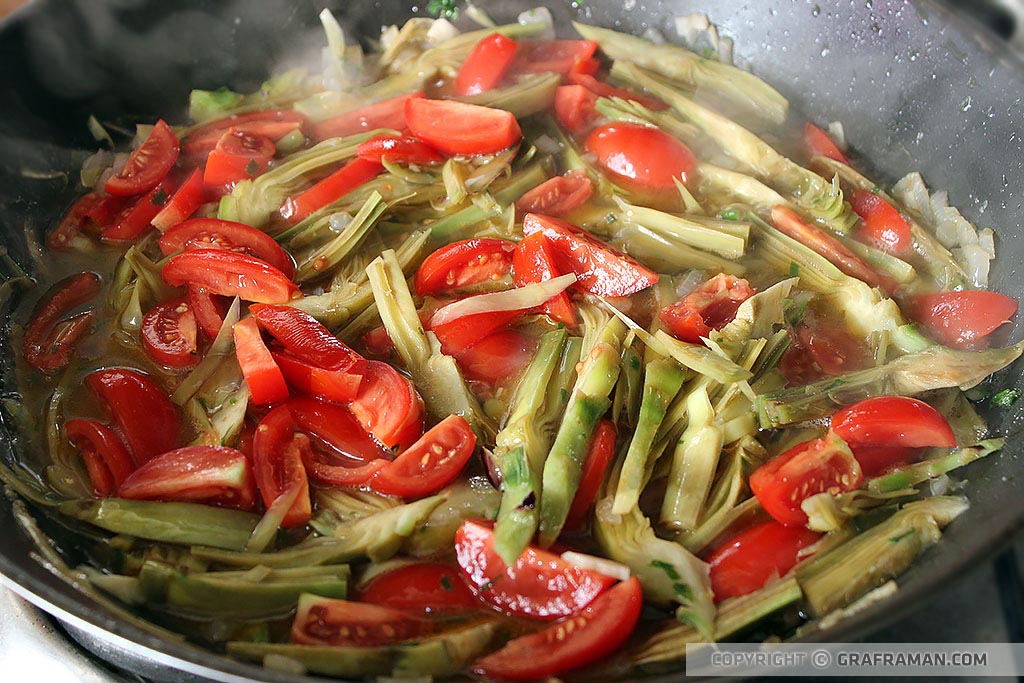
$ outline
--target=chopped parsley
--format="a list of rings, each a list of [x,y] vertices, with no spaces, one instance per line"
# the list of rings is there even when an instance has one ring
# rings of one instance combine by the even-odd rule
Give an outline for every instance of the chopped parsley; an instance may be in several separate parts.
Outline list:
[[[456,0],[430,0],[427,6],[427,11],[431,14],[438,17],[443,17],[449,19],[454,19],[458,17],[459,13],[459,9]]]
[[[992,404],[1000,407],[1007,408],[1013,405],[1021,396],[1021,392],[1015,389],[1005,389],[998,392],[990,399]]]
[[[258,173],[260,169],[260,164],[254,159],[250,159],[245,168],[246,173],[250,176],[254,176]]]
[[[724,210],[720,213],[720,217],[725,220],[734,221],[738,221],[740,218],[740,212],[736,209],[731,208]]]
[[[440,584],[443,590],[450,591],[454,590],[454,588],[450,578],[447,576],[442,576],[440,579]]]
[[[791,277],[799,277],[799,265],[795,262],[791,262],[789,270]]]
[[[162,206],[167,202],[168,196],[164,189],[161,188],[156,190],[152,196],[151,200],[151,204],[155,206]]]
[[[641,362],[639,356],[635,354],[630,354],[629,358],[630,369],[637,370],[641,368]]]
[[[680,582],[673,583],[673,591],[677,598],[683,601],[693,601],[693,593],[689,586]]]
[[[661,570],[674,582],[679,581],[681,577],[675,567],[670,563],[659,560],[653,560],[650,564],[651,567]]]
[[[481,586],[479,590],[482,592],[490,591],[496,583],[504,576],[502,575],[497,575],[494,579],[487,582]]]
[[[914,529],[910,529],[904,533],[897,536],[891,537],[889,540],[893,543],[897,543],[912,535],[917,531]]]

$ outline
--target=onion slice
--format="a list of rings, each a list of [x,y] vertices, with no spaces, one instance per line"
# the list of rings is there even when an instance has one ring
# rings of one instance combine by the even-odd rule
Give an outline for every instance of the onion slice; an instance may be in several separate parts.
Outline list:
[[[573,551],[568,551],[561,554],[561,559],[573,565],[585,570],[595,571],[624,582],[631,577],[631,571],[629,567],[623,564],[599,557]]]
[[[484,313],[499,312],[528,309],[541,305],[560,293],[576,282],[576,275],[570,273],[539,283],[534,283],[505,291],[482,294],[465,298],[437,310],[431,321],[432,326],[444,325],[462,317]]]

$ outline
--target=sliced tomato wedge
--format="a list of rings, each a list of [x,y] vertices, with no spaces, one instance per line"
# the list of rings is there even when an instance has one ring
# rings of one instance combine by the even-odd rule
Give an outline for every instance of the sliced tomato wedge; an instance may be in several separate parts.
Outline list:
[[[446,155],[481,155],[494,153],[508,148],[518,143],[523,136],[514,115],[507,111],[449,100],[410,99],[406,103],[406,124],[413,135]]]
[[[751,288],[747,280],[724,274],[719,274],[706,282],[682,299],[661,309],[659,316],[672,335],[681,340],[692,343],[701,343],[701,338],[707,337],[712,330],[720,330],[735,318],[737,310],[741,304],[755,294],[755,290]]]
[[[258,324],[254,318],[248,316],[234,324],[233,333],[236,356],[250,393],[252,401],[257,405],[271,405],[287,399],[289,394],[284,376],[263,341]]]
[[[101,240],[108,243],[119,244],[134,240],[152,228],[152,221],[165,205],[169,196],[174,190],[174,184],[172,179],[168,177],[161,181],[158,186],[138,199],[134,205],[124,210],[113,224],[103,230],[100,235]]]
[[[1000,293],[981,290],[963,290],[914,296],[911,302],[911,316],[923,325],[927,333],[942,344],[955,347],[977,347],[988,343],[986,337],[998,328],[1012,319],[1018,309],[1018,301]]]
[[[475,450],[476,437],[467,421],[459,415],[450,415],[432,428],[396,459],[378,472],[370,481],[370,486],[375,490],[384,494],[412,498],[422,497],[436,492],[456,479]]]
[[[855,235],[857,240],[891,254],[903,257],[913,252],[913,238],[910,225],[891,204],[881,197],[867,190],[857,189],[850,195],[849,200],[852,208],[863,220]]]
[[[584,171],[572,170],[563,175],[551,178],[524,194],[516,203],[516,209],[523,213],[539,213],[551,216],[559,217],[579,207],[589,199],[592,191],[592,184]]]
[[[303,450],[310,447],[308,438],[301,434],[296,434],[290,407],[285,403],[274,408],[264,416],[256,428],[252,444],[253,469],[257,488],[266,507],[271,506],[283,493],[291,491],[294,486],[299,486],[298,495],[282,521],[282,526],[288,528],[304,526],[310,520],[311,510],[308,481],[303,459]]]
[[[859,487],[863,478],[862,472],[848,445],[836,434],[829,432],[825,437],[802,443],[773,458],[752,473],[749,480],[751,489],[764,509],[779,523],[789,526],[804,526],[808,518],[801,508],[802,501],[811,496],[825,492],[837,493],[850,491]]]
[[[606,659],[623,645],[634,631],[643,607],[642,589],[636,577],[619,584],[600,596],[578,614],[536,633],[516,638],[497,651],[477,661],[472,667],[473,672],[484,677],[512,680],[538,680],[557,675]]]
[[[581,133],[602,118],[595,106],[598,98],[596,94],[581,85],[567,85],[556,88],[554,108],[556,117],[561,126],[571,133]]]
[[[616,297],[627,296],[652,286],[658,282],[658,275],[628,256],[614,249],[581,228],[559,219],[539,214],[528,214],[524,217],[523,228],[526,237],[540,232],[550,240],[560,272],[577,274],[577,287],[596,295]]]
[[[457,357],[462,353],[485,338],[524,314],[527,309],[497,311],[467,315],[442,324],[432,324],[430,329],[434,332],[440,342],[443,353]]]
[[[196,218],[179,223],[165,232],[159,239],[160,248],[164,256],[191,249],[221,249],[244,253],[266,262],[290,278],[294,273],[294,263],[286,251],[271,237],[262,231],[242,223],[212,218]]]
[[[258,176],[263,173],[276,153],[274,142],[268,137],[238,129],[229,129],[219,140],[215,148],[208,156],[203,177],[204,184],[213,187],[220,187]]]
[[[94,420],[82,419],[71,419],[65,423],[64,428],[69,440],[81,454],[92,484],[94,495],[98,497],[107,497],[115,494],[121,484],[132,472],[134,468],[131,457],[118,435],[110,428]]]
[[[945,417],[931,406],[917,399],[898,396],[881,396],[867,399],[841,409],[834,414],[832,420],[832,430],[850,444],[885,446],[954,448],[956,444],[954,432]]]
[[[696,158],[686,145],[659,129],[631,123],[612,123],[596,128],[586,139],[586,149],[596,156],[599,167],[615,180],[629,189],[648,195],[675,191],[675,179],[687,184],[697,168]]]
[[[386,161],[395,163],[427,165],[442,163],[444,159],[436,150],[418,139],[406,136],[384,135],[374,136],[357,147],[357,156],[368,161],[379,163]]]
[[[124,210],[126,199],[102,195],[97,192],[90,192],[77,200],[64,216],[56,229],[48,236],[46,244],[49,249],[61,251],[70,248],[72,241],[80,234],[88,231],[93,227],[106,228]]]
[[[197,344],[198,330],[195,316],[187,299],[180,298],[157,304],[144,316],[141,328],[143,347],[151,358],[160,365],[172,368],[184,368],[194,366],[199,361]]]
[[[405,128],[405,115],[406,103],[411,99],[423,99],[423,92],[415,92],[373,103],[317,123],[312,126],[314,139],[321,140],[337,137],[344,137],[376,129],[388,129],[401,130]]]
[[[518,47],[516,42],[498,33],[494,33],[480,40],[473,48],[461,66],[454,81],[454,93],[459,96],[471,96],[490,90],[497,86],[508,69],[515,57]]]
[[[201,171],[195,170],[171,197],[154,217],[151,222],[159,231],[163,232],[189,218],[202,205],[206,197],[206,189],[203,183],[203,176]]]
[[[785,526],[773,520],[760,523],[733,536],[720,545],[707,559],[710,566],[710,578],[716,602],[748,594],[758,590],[774,579],[784,576],[798,563],[800,551],[818,541],[823,535],[803,527]]]
[[[845,330],[833,325],[815,324],[812,320],[811,324],[803,323],[799,324],[794,331],[794,339],[783,355],[779,367],[790,385],[797,386],[807,384],[825,377],[836,376],[864,368],[869,360],[868,353],[864,343]]]
[[[365,430],[347,407],[308,397],[296,397],[288,403],[296,427],[312,439],[320,452],[326,457],[320,458],[311,453],[305,462],[307,470],[312,477],[323,483],[348,486],[361,486],[386,465],[391,454]]]
[[[108,368],[90,373],[85,380],[86,386],[97,399],[104,410],[113,420],[119,433],[128,447],[136,465],[142,465],[156,456],[174,449],[181,433],[180,422],[175,407],[161,389],[146,375],[135,370],[126,368]]]
[[[850,448],[859,464],[865,478],[871,478],[879,476],[891,470],[919,460],[925,449],[913,448],[895,445],[867,445],[850,443]]]
[[[588,40],[518,40],[518,49],[509,71],[513,73],[537,73],[552,72],[562,74],[568,74],[578,62],[586,62],[594,57],[598,47],[597,42]]]
[[[845,164],[849,164],[849,160],[846,156],[829,136],[829,135],[812,123],[806,123],[804,131],[804,143],[809,156],[820,155]]]
[[[389,448],[400,450],[411,446],[423,433],[424,408],[412,382],[388,364],[380,361],[365,361],[365,376],[357,397],[349,406],[356,418],[376,439]]]
[[[599,97],[612,98],[618,98],[637,102],[647,108],[656,111],[664,110],[668,108],[666,104],[657,98],[639,93],[631,89],[615,87],[597,79],[594,75],[589,62],[578,62],[577,65],[584,68],[575,68],[569,72],[569,80],[572,84],[583,86]]]
[[[546,620],[558,619],[579,613],[614,583],[614,579],[598,572],[579,568],[564,561],[558,555],[533,547],[528,547],[513,566],[507,566],[494,549],[493,530],[483,523],[473,520],[464,520],[456,535],[455,542],[456,556],[464,578],[474,594],[497,609],[511,614]]]
[[[430,633],[433,629],[431,622],[421,617],[412,616],[406,612],[379,605],[322,597],[311,594],[302,594],[299,599],[297,611],[292,627],[291,636],[293,642],[302,645],[338,647],[375,647],[408,641]]]
[[[68,364],[77,344],[92,328],[94,312],[90,310],[61,321],[62,317],[78,307],[93,300],[99,293],[101,285],[99,277],[92,272],[84,272],[65,279],[53,285],[37,304],[25,329],[22,342],[22,353],[27,363],[39,371],[47,373],[55,372]]]
[[[423,262],[416,274],[415,287],[417,294],[421,296],[433,295],[475,285],[493,280],[500,280],[512,270],[512,252],[516,247],[515,243],[506,240],[491,238],[475,238],[448,244],[431,253]]]
[[[297,223],[322,208],[338,200],[378,175],[383,169],[380,163],[362,158],[356,158],[337,171],[296,196],[287,200],[280,210],[281,216],[290,223]]]
[[[585,526],[588,515],[595,502],[614,453],[617,436],[617,431],[614,423],[607,419],[602,419],[598,424],[590,443],[582,470],[580,483],[567,516],[564,528],[569,531],[579,531]]]
[[[301,295],[296,285],[282,272],[264,261],[245,254],[217,249],[196,249],[172,257],[163,268],[162,275],[165,282],[173,286],[189,285],[199,287],[214,295],[237,296],[242,300],[270,304],[282,304]]]
[[[203,288],[191,285],[187,286],[188,298],[198,325],[208,339],[214,340],[223,325],[226,306],[222,305],[220,297],[216,298]]]
[[[303,129],[309,123],[304,115],[294,110],[264,110],[234,115],[195,127],[182,142],[182,152],[188,157],[204,157],[213,151],[223,134],[230,129],[266,137],[276,141],[295,130]]]
[[[515,284],[520,287],[527,284],[547,281],[563,274],[558,268],[552,246],[548,238],[541,231],[527,236],[518,245],[513,255],[513,276]],[[540,310],[553,320],[574,328],[577,322],[575,310],[567,292],[563,291],[541,306]]]
[[[440,562],[419,562],[400,566],[375,576],[359,589],[358,596],[361,601],[395,609],[435,614],[444,616],[468,612],[480,607],[480,603],[462,580],[458,567]]]
[[[146,462],[125,479],[118,489],[118,495],[123,498],[142,500],[181,501],[194,502],[250,510],[255,502],[255,483],[248,459],[238,450],[221,446],[189,446],[164,453]]]
[[[253,305],[249,310],[262,327],[284,346],[287,351],[297,357],[324,369],[359,371],[356,367],[362,360],[361,356],[345,344],[318,321],[310,315],[293,307],[277,305]]]
[[[104,187],[107,194],[115,196],[133,196],[152,190],[166,177],[177,160],[179,153],[179,142],[173,131],[163,120],[159,120],[146,140],[132,152],[122,170],[107,181]]]
[[[361,371],[353,372],[342,370],[328,370],[305,361],[287,352],[272,352],[271,353],[289,386],[306,395],[342,403],[355,399],[359,392],[364,376]]]
[[[493,332],[471,346],[456,353],[455,358],[464,375],[467,379],[486,383],[492,386],[508,385],[511,381],[520,376],[532,359],[538,344],[536,337],[514,330],[505,329]]]

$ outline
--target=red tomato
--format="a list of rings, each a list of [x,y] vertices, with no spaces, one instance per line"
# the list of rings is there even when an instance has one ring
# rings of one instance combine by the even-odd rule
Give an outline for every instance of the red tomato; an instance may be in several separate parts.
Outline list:
[[[1012,319],[1018,309],[1018,302],[1014,299],[999,293],[981,290],[963,290],[914,296],[911,303],[911,315],[924,326],[927,333],[941,343],[948,346],[959,347],[987,344],[986,337],[999,327]]]
[[[220,187],[260,175],[266,170],[270,161],[277,152],[274,143],[269,137],[237,129],[229,129],[219,140],[215,148],[208,157],[203,177],[204,184],[213,187]]]
[[[312,477],[321,482],[335,485],[358,486],[362,485],[387,464],[391,454],[367,432],[346,407],[308,397],[296,397],[288,403],[294,423],[299,430],[313,438],[315,443],[328,457],[324,459],[314,457],[311,452],[305,462],[307,470]]]
[[[63,250],[69,248],[71,241],[78,235],[92,226],[103,228],[107,227],[124,209],[124,199],[102,195],[96,192],[90,192],[77,200],[65,215],[56,229],[48,236],[46,244],[49,249],[56,250]]]
[[[821,325],[811,325],[800,323],[795,330],[795,337],[783,355],[779,367],[791,386],[804,385],[828,376],[836,376],[864,368],[868,360],[868,355],[863,343],[843,329]]]
[[[890,293],[895,292],[901,285],[886,275],[877,272],[868,264],[834,237],[817,226],[805,222],[792,209],[781,205],[772,208],[772,221],[779,231],[814,251],[829,261],[845,274],[863,281],[873,287],[879,287]]]
[[[289,198],[280,209],[281,216],[292,223],[297,223],[322,208],[340,199],[379,174],[384,169],[379,162],[356,158],[335,172],[293,198]]]
[[[303,394],[331,401],[344,403],[355,399],[359,392],[363,379],[359,365],[352,369],[359,371],[331,370],[322,368],[307,362],[287,352],[272,352],[273,357],[289,385]]]
[[[581,85],[569,85],[567,86],[559,86],[556,90],[554,107],[556,117],[562,127],[571,133],[579,133],[588,128],[601,118],[595,107],[597,95]]]
[[[643,607],[643,594],[638,579],[634,577],[619,584],[600,596],[578,614],[551,626],[542,631],[514,639],[499,650],[477,661],[472,667],[473,673],[490,678],[517,680],[538,680],[561,674],[606,659],[623,645],[635,629]]]
[[[302,645],[338,647],[374,647],[407,641],[431,633],[432,623],[425,619],[411,616],[405,612],[382,606],[305,594],[300,597],[297,613],[292,625],[291,636],[293,642]]]
[[[859,464],[865,478],[873,478],[893,469],[913,462],[919,459],[923,449],[900,446],[891,446],[863,445],[850,443],[850,448]]]
[[[390,129],[401,130],[405,128],[405,117],[406,103],[411,99],[420,99],[424,97],[423,92],[415,92],[367,105],[363,107],[325,120],[313,125],[313,137],[318,140],[339,137],[344,137],[376,129]]]
[[[64,428],[69,440],[81,453],[92,484],[95,497],[105,497],[114,495],[120,485],[132,472],[134,468],[131,457],[118,435],[108,427],[94,420],[80,419],[71,419],[65,423]]]
[[[614,249],[584,230],[562,220],[538,214],[527,214],[523,221],[524,235],[529,236],[536,233],[543,233],[551,243],[560,272],[574,272],[577,276],[577,286],[586,291],[601,296],[621,297],[630,295],[652,286],[658,282],[658,275],[628,256]]]
[[[801,526],[807,523],[807,517],[800,506],[804,499],[822,492],[846,492],[858,488],[863,478],[862,472],[848,445],[831,431],[823,438],[802,443],[773,458],[752,473],[749,480],[750,488],[762,506],[776,521],[788,526]]]
[[[849,161],[846,156],[832,140],[827,133],[811,123],[806,123],[804,131],[804,143],[808,153],[811,156],[820,155],[848,165]]]
[[[253,439],[253,468],[256,484],[265,506],[270,507],[278,497],[290,491],[295,487],[299,487],[298,495],[282,521],[282,526],[288,528],[304,526],[310,520],[311,510],[308,481],[303,461],[302,449],[309,447],[309,440],[303,435],[296,435],[290,408],[287,403],[274,408],[263,417],[256,429]]]
[[[583,465],[579,487],[572,502],[564,527],[567,531],[579,531],[585,526],[588,515],[596,499],[615,450],[617,431],[613,422],[603,418],[598,424],[589,446],[586,458]]]
[[[252,398],[253,403],[257,405],[270,405],[287,399],[289,394],[285,379],[280,369],[264,343],[256,320],[250,316],[235,323],[233,333],[236,356]]]
[[[563,274],[558,269],[550,241],[541,231],[524,238],[518,245],[513,255],[513,274],[515,285],[521,287],[527,284],[546,281]],[[553,320],[574,328],[577,322],[574,308],[567,292],[563,291],[541,306],[540,310]]]
[[[671,334],[682,341],[699,344],[702,337],[707,337],[712,330],[720,330],[735,318],[737,310],[741,304],[755,294],[755,290],[751,288],[747,280],[729,275],[719,274],[704,283],[684,298],[661,309],[659,315]]]
[[[596,156],[598,165],[615,180],[629,189],[648,194],[677,191],[674,182],[677,178],[686,185],[692,177],[697,167],[696,158],[686,145],[659,129],[631,123],[610,123],[597,128],[586,139],[586,149]]]
[[[294,264],[288,253],[271,237],[262,231],[242,223],[212,218],[196,218],[179,223],[164,233],[159,240],[160,249],[164,255],[192,249],[222,249],[244,253],[264,261],[280,271],[289,279],[294,273]]]
[[[553,553],[532,547],[528,547],[513,566],[506,565],[494,549],[493,531],[482,523],[474,520],[464,520],[455,537],[455,552],[464,577],[473,592],[495,608],[512,614],[540,619],[551,620],[577,614],[614,583],[614,579],[598,572],[579,568],[566,562]]]
[[[85,378],[85,384],[97,399],[105,411],[115,422],[117,430],[130,450],[136,465],[142,465],[156,456],[174,449],[178,442],[180,431],[179,419],[174,406],[160,388],[146,375],[128,368],[109,368],[92,372]]]
[[[406,103],[406,125],[415,136],[446,155],[481,155],[495,153],[515,145],[520,141],[522,134],[514,115],[507,111],[449,100],[410,99]]]
[[[357,149],[357,154],[360,158],[382,164],[385,160],[396,163],[428,165],[442,163],[445,159],[428,145],[413,137],[389,135],[378,135],[359,145]]]
[[[492,238],[475,238],[452,243],[442,247],[430,254],[423,262],[416,274],[415,283],[416,293],[421,296],[432,295],[474,285],[493,280],[500,280],[512,270],[512,253],[516,246],[514,242]]]
[[[210,340],[215,339],[223,325],[225,308],[208,291],[203,288],[191,285],[187,287],[189,301],[199,327]]]
[[[443,352],[448,355],[457,356],[485,338],[524,314],[527,309],[488,312],[468,315],[447,322],[443,324],[432,324],[431,329],[437,337]]]
[[[929,405],[919,400],[898,396],[882,396],[867,399],[841,409],[832,416],[832,430],[850,444],[886,446],[955,448],[956,441],[952,428],[942,414]]]
[[[141,327],[141,336],[144,349],[155,362],[166,367],[177,368],[191,367],[198,362],[197,345],[197,328],[196,319],[191,307],[185,298],[179,298],[158,304],[145,315]]]
[[[463,613],[480,607],[480,603],[462,580],[458,568],[441,562],[422,562],[404,565],[375,576],[359,590],[359,600],[377,605],[397,609],[445,615]]]
[[[64,315],[95,298],[99,293],[101,285],[99,277],[90,271],[67,278],[53,285],[37,304],[25,329],[22,342],[22,352],[26,362],[36,369],[49,374],[66,366],[79,340],[92,329],[94,311],[83,312],[61,321]]]
[[[129,196],[136,195],[152,190],[167,176],[179,156],[179,141],[171,129],[163,120],[159,120],[146,140],[132,152],[122,170],[107,181],[104,187],[107,194],[115,196]]]
[[[797,563],[799,552],[819,540],[822,534],[800,527],[785,526],[775,521],[767,521],[758,524],[733,536],[716,549],[707,560],[710,565],[710,578],[716,602],[754,592],[776,578],[785,576]]]
[[[301,359],[320,367],[330,370],[357,370],[356,366],[362,360],[358,353],[350,348],[328,330],[324,325],[308,314],[293,307],[277,305],[255,305],[250,307],[250,311],[262,327],[284,346],[287,351]]]
[[[649,109],[656,111],[664,110],[669,107],[659,99],[638,93],[628,88],[618,88],[598,80],[589,72],[593,68],[586,63],[580,63],[583,68],[570,70],[569,80],[573,84],[583,86],[599,97],[612,98],[617,98],[634,101]]]
[[[146,462],[125,479],[118,490],[118,495],[123,498],[142,500],[183,501],[203,503],[246,510],[252,509],[255,501],[255,483],[249,462],[241,451],[221,446],[190,446],[165,453]]]
[[[400,450],[411,446],[423,433],[423,406],[412,382],[386,363],[378,361],[365,361],[365,376],[357,398],[348,406],[360,424],[379,441],[389,448]]]
[[[187,219],[198,209],[205,199],[205,190],[201,171],[195,170],[164,205],[151,222],[159,231],[163,232]]]
[[[454,82],[454,94],[460,96],[471,96],[490,90],[497,86],[513,61],[517,51],[516,42],[498,33],[494,33],[480,40],[473,48],[461,66]]]
[[[884,199],[870,191],[859,189],[853,192],[849,199],[852,209],[860,216],[863,221],[855,236],[859,241],[896,256],[906,256],[913,251],[913,238],[910,226],[895,208]]]
[[[223,134],[230,129],[266,137],[276,141],[293,131],[303,128],[307,123],[306,117],[295,110],[265,110],[233,115],[204,124],[193,129],[182,142],[182,151],[188,157],[204,157],[213,151]]]
[[[516,203],[517,210],[522,213],[538,213],[558,217],[577,208],[588,200],[592,191],[591,181],[583,171],[573,170],[564,175],[551,178],[524,194]]]
[[[509,70],[513,73],[534,73],[553,72],[567,75],[578,62],[585,62],[593,58],[598,46],[595,41],[585,40],[524,40],[518,42],[518,50]]]
[[[152,227],[152,221],[166,203],[168,197],[174,190],[174,184],[171,178],[164,178],[157,187],[138,199],[135,204],[121,213],[116,222],[103,230],[100,235],[100,239],[105,242],[117,244],[132,241],[146,232]]]
[[[296,286],[278,269],[259,259],[240,253],[215,249],[198,249],[173,256],[163,268],[162,275],[165,282],[173,286],[189,285],[202,288],[211,294],[238,297],[247,301],[271,304],[282,304],[301,295]]]
[[[466,378],[495,386],[507,384],[511,380],[520,376],[530,362],[537,348],[537,339],[533,336],[514,330],[499,330],[490,334],[466,349],[456,352],[454,357]]]
[[[474,452],[476,437],[467,421],[459,415],[450,415],[425,433],[422,437],[406,450],[395,460],[379,471],[369,483],[372,488],[381,493],[409,498],[416,498],[432,494],[452,482],[460,473]]]

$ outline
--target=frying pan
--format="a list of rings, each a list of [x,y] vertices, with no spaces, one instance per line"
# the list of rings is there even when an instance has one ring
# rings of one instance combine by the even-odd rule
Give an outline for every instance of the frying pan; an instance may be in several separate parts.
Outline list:
[[[1024,250],[1020,187],[1024,187],[1024,64],[980,30],[932,2],[788,0],[770,3],[741,0],[583,0],[577,9],[566,2],[550,3],[558,24],[574,18],[639,34],[651,26],[672,37],[674,16],[704,10],[735,42],[736,61],[753,69],[820,122],[840,119],[868,171],[889,183],[911,170],[922,169],[931,187],[948,189],[952,200],[972,221],[996,227],[1000,253],[991,273],[991,287],[1020,299],[1024,293],[1024,275],[1017,272]],[[95,146],[84,125],[87,116],[130,122],[163,116],[183,121],[183,104],[191,87],[253,89],[274,69],[316,55],[323,40],[315,21],[320,8],[328,4],[354,37],[375,38],[382,24],[400,23],[412,15],[417,1],[209,0],[36,0],[0,27],[0,236],[17,261],[27,266],[25,227],[41,234],[55,223],[77,192],[77,166]],[[269,671],[221,657],[185,643],[164,641],[124,622],[89,597],[73,589],[32,556],[32,543],[15,529],[10,500],[0,502],[0,572],[8,586],[63,621],[77,638],[102,656],[134,672],[163,681],[311,681],[306,677]],[[994,430],[1010,435],[1006,451],[968,467],[965,491],[973,505],[901,579],[898,594],[812,636],[824,641],[844,641],[879,627],[925,601],[942,599],[943,588],[970,566],[995,554],[1024,521],[1024,482],[1020,475],[1024,443],[1018,437],[1024,412],[1018,407],[987,416]],[[479,1],[495,18],[509,20],[538,0]],[[15,442],[5,423],[0,458],[38,461],[38,454],[15,454]],[[1019,367],[995,377],[995,386],[1024,388]],[[5,349],[0,364],[7,390],[13,390],[11,348]]]

